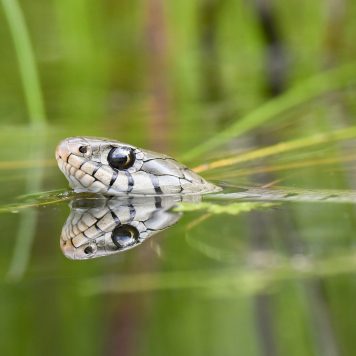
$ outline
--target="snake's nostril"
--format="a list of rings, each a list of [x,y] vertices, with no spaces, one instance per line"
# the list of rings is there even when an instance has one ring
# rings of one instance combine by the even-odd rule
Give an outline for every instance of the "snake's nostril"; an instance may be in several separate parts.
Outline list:
[[[69,155],[69,149],[66,140],[64,140],[57,146],[56,151],[56,156],[57,160],[61,160],[66,161]]]

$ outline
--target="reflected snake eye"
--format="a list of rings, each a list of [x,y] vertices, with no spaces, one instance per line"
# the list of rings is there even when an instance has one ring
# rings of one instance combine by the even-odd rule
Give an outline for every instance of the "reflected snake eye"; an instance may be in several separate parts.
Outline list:
[[[135,161],[135,156],[134,151],[132,148],[128,147],[115,147],[110,150],[110,151],[108,155],[108,162],[111,167],[116,169],[123,170],[132,167]]]
[[[83,153],[84,155],[87,151],[87,146],[80,146],[79,148],[79,152]]]
[[[94,251],[92,247],[91,246],[87,246],[84,250],[84,253],[88,255],[92,254]]]
[[[138,240],[139,234],[138,230],[134,227],[130,225],[119,225],[114,229],[112,233],[111,238],[113,242],[118,249],[121,249],[135,244]]]

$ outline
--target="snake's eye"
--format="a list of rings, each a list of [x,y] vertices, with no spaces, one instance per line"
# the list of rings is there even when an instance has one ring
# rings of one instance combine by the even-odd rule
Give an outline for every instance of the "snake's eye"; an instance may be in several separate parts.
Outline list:
[[[83,153],[84,155],[86,153],[88,149],[87,146],[80,146],[79,148],[79,152]]]
[[[132,148],[128,147],[124,146],[126,147],[115,147],[111,149],[108,155],[108,162],[111,167],[117,169],[121,170],[126,169],[132,167],[135,161],[135,156],[134,151]]]
[[[94,251],[92,247],[91,246],[87,246],[84,250],[84,253],[87,255],[89,255],[93,253]]]
[[[132,245],[136,243],[138,239],[139,235],[139,234],[138,230],[134,227],[130,225],[119,225],[114,229],[112,233],[111,238],[113,242],[118,249],[121,249]]]

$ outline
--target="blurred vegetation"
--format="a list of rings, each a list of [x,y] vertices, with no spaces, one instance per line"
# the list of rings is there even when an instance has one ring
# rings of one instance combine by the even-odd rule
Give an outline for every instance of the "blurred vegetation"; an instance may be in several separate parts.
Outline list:
[[[50,1],[2,0],[0,8],[0,35],[2,54],[0,58],[0,213],[2,247],[0,265],[2,276],[0,299],[1,352],[5,355],[104,355],[348,355],[353,354],[355,347],[355,254],[354,250],[355,208],[350,204],[288,204],[266,207],[231,203],[220,206],[204,203],[199,210],[185,213],[180,223],[162,235],[123,255],[77,263],[65,260],[58,247],[60,231],[68,212],[65,203],[56,203],[71,197],[45,192],[65,188],[67,184],[56,167],[53,152],[58,141],[66,136],[81,135],[106,136],[180,157],[210,178],[237,185],[289,186],[312,189],[355,189],[356,40],[356,2],[349,0],[266,0],[132,1],[56,0]]]

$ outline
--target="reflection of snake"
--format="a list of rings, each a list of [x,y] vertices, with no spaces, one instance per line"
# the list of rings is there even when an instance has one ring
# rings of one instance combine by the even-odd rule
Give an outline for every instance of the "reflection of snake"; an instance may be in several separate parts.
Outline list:
[[[61,247],[64,254],[71,259],[83,259],[94,258],[124,251],[140,244],[146,239],[176,223],[181,215],[168,210],[178,202],[182,201],[183,197],[157,197],[114,198],[108,199],[105,198],[93,200],[78,199],[71,202],[71,212],[62,230],[61,237]],[[198,200],[201,198],[197,196],[188,199]]]
[[[137,148],[131,145],[109,140],[84,137],[75,137],[63,140],[58,146],[56,152],[56,157],[59,167],[68,180],[72,188],[77,192],[91,192],[109,195],[152,195],[201,194],[217,192],[220,188],[208,182],[172,158],[161,154]]]

